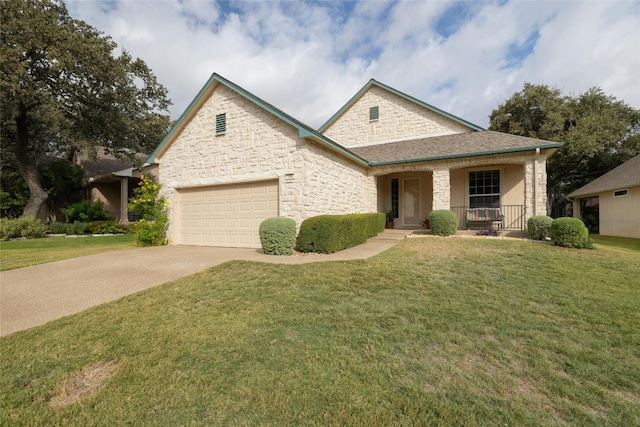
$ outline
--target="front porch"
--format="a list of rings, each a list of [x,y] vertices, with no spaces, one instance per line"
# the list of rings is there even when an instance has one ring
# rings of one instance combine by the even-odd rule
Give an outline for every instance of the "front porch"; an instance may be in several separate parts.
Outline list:
[[[503,218],[498,224],[505,231],[525,231],[527,219],[533,215],[546,214],[546,170],[535,161],[520,159],[484,158],[482,159],[467,159],[431,164],[400,165],[393,167],[380,168],[376,173],[377,196],[377,208],[379,212],[393,211],[395,228],[408,229],[421,229],[431,210],[446,209],[453,211],[458,218],[458,230],[468,230],[474,228],[485,228],[491,225],[489,221],[485,223],[479,222],[469,224],[467,220],[467,210],[474,208],[498,208]]]

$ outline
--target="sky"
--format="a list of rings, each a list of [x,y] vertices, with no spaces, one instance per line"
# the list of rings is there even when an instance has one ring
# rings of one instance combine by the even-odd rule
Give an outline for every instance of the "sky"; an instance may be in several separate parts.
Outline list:
[[[98,0],[67,0],[70,16],[83,20],[112,38],[123,49],[145,61],[168,91],[173,104],[170,110],[171,118],[177,119],[213,73],[217,73],[314,128],[319,128],[372,78],[481,127],[488,128],[490,112],[523,88],[525,82],[547,85],[561,90],[564,95],[578,95],[595,86],[636,108],[640,108],[640,1],[344,1],[280,1]]]

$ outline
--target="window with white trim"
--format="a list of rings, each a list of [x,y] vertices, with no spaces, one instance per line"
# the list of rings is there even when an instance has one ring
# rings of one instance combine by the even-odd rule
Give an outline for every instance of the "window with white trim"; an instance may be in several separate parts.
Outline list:
[[[221,135],[225,133],[226,131],[226,113],[216,114],[216,135]]]
[[[487,207],[500,208],[500,170],[485,170],[483,171],[475,171],[469,172],[469,208]]]

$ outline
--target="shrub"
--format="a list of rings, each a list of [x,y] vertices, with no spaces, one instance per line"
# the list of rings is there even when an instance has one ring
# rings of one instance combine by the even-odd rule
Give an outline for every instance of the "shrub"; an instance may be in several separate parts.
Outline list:
[[[292,255],[294,249],[296,238],[296,224],[294,220],[289,218],[272,217],[264,220],[259,227],[259,233],[262,247],[264,254],[277,255]]]
[[[553,220],[551,217],[544,215],[536,215],[528,219],[527,224],[527,229],[528,237],[533,240],[546,240],[550,235],[550,230]]]
[[[143,175],[139,184],[139,187],[134,190],[134,197],[130,199],[128,209],[142,218],[135,223],[133,228],[135,233],[134,240],[139,246],[153,246],[162,245],[166,243],[165,235],[168,218],[165,212],[166,199],[158,196],[162,185],[155,183],[151,176]]]
[[[556,245],[573,248],[591,248],[594,246],[588,236],[588,230],[584,223],[579,218],[564,217],[555,219],[553,221],[550,228],[550,236]]]
[[[92,203],[91,201],[87,200],[82,201],[61,209],[61,210],[65,217],[67,223],[74,223],[75,221],[86,222],[112,220],[113,218],[109,213],[104,210],[103,202],[99,200]]]
[[[455,234],[458,227],[458,219],[455,213],[449,210],[443,210],[438,210],[432,211],[429,215],[429,219],[431,230],[434,235],[447,236]]]
[[[47,228],[40,220],[32,217],[23,217],[14,219],[0,218],[0,240],[5,240],[18,237],[35,238],[40,238],[45,236]]]
[[[128,232],[128,228],[124,225],[111,220],[112,221],[95,221],[87,224],[87,231],[92,234],[123,234]]]
[[[74,223],[72,224],[66,224],[67,227],[66,234],[71,235],[84,235],[87,230],[87,223],[82,222],[78,221],[74,221]]]
[[[370,213],[368,214],[336,215],[325,215],[308,218],[301,225],[299,239],[299,246],[301,251],[308,252],[331,253],[364,243],[369,238],[384,230],[386,218],[384,213]]]
[[[58,222],[54,222],[49,224],[48,229],[49,227],[49,232],[53,234],[66,234],[67,232],[67,228],[68,224]]]
[[[166,244],[165,234],[165,230],[167,222],[167,216],[163,214],[160,218],[154,221],[149,221],[142,219],[136,222],[133,227],[134,229],[134,242],[140,246],[158,246]]]

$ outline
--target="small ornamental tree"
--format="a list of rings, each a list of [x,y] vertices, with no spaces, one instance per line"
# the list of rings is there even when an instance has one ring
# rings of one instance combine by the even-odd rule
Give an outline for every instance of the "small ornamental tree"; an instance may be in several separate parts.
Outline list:
[[[152,177],[143,174],[139,187],[134,190],[134,197],[130,199],[129,203],[128,210],[138,215],[140,218],[134,225],[134,239],[136,243],[141,246],[156,246],[165,244],[165,229],[168,219],[165,209],[167,202],[164,197],[159,197],[159,192],[162,186],[155,182]]]

